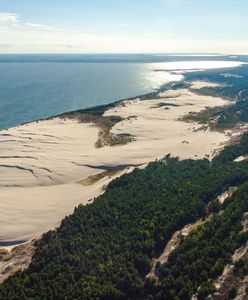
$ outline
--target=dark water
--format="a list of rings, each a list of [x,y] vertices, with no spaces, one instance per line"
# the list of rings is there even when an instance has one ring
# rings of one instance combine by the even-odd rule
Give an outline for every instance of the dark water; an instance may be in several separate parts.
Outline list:
[[[188,57],[145,55],[28,55],[0,55],[0,128],[4,128],[14,126],[24,122],[55,115],[64,112],[112,102],[121,99],[133,96],[147,93],[159,87],[163,83],[156,72],[153,71],[150,63],[184,60],[234,60],[233,58],[227,57]]]

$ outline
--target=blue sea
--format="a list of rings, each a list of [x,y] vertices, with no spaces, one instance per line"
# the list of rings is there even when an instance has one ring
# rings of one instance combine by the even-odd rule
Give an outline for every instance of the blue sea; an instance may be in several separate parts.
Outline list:
[[[214,56],[210,58],[202,56],[197,57],[185,56],[161,55],[0,55],[0,128],[6,128],[18,125],[25,122],[47,117],[69,111],[110,103],[114,101],[151,92],[158,88],[161,84],[166,83],[166,79],[162,82],[159,72],[155,72],[151,63],[186,60],[234,60],[234,58],[226,56]]]

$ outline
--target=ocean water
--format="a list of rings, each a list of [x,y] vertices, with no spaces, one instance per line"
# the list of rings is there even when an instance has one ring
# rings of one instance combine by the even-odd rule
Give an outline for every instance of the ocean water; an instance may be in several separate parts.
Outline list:
[[[140,55],[28,55],[0,55],[0,128],[6,128],[18,125],[25,122],[47,117],[69,111],[110,103],[114,101],[150,92],[158,88],[164,83],[174,80],[179,80],[183,76],[176,74],[171,74],[168,72],[156,72],[156,63],[167,62],[199,60],[235,60],[230,57],[214,56],[210,58],[201,56],[197,57],[184,56]]]

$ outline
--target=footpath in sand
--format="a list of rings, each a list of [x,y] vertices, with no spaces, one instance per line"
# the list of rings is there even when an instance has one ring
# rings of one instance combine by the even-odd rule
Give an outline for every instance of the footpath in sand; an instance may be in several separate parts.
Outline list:
[[[59,225],[63,217],[73,212],[74,207],[81,203],[87,204],[90,199],[99,195],[104,187],[115,177],[120,175],[127,170],[114,174],[106,172],[106,176],[95,177],[92,182],[86,179],[112,168],[131,166],[139,166],[163,157],[169,153],[182,159],[187,158],[195,158],[211,157],[215,151],[223,146],[231,137],[227,133],[211,131],[195,123],[183,122],[178,119],[190,112],[199,112],[207,107],[222,106],[228,103],[220,98],[200,95],[186,89],[164,91],[160,94],[158,99],[145,100],[137,99],[120,102],[117,106],[106,111],[104,116],[119,116],[124,119],[115,125],[111,130],[113,134],[129,134],[134,137],[134,141],[118,146],[96,148],[95,144],[98,138],[99,128],[92,123],[81,123],[76,119],[71,119],[60,117],[31,123],[0,132],[0,193],[1,197],[0,206],[1,217],[0,224],[0,246],[15,244],[32,239],[44,232]]]

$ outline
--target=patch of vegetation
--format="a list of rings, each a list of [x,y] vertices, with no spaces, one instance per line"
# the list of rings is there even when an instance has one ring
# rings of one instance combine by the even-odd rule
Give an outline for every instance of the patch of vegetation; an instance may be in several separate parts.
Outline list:
[[[186,115],[181,118],[182,121],[196,122],[202,124],[209,124],[211,129],[218,130],[222,131],[227,129],[231,129],[241,123],[248,123],[248,100],[238,100],[235,104],[227,106],[223,108],[218,107],[212,108],[207,108],[197,113],[192,112]]]
[[[237,291],[235,287],[231,287],[233,288],[230,288],[230,291],[228,293],[227,299],[235,299],[237,295]]]
[[[124,119],[118,116],[99,116],[97,111],[95,114],[83,113],[82,113],[78,111],[76,112],[70,113],[63,115],[59,116],[62,118],[66,117],[67,118],[76,119],[80,122],[85,123],[93,123],[98,127],[99,131],[98,135],[98,139],[95,144],[96,148],[100,148],[106,146],[108,146],[123,145],[133,141],[134,139],[133,135],[127,134],[115,134],[111,132],[112,127],[123,120]]]
[[[101,128],[98,135],[98,139],[96,143],[95,144],[96,148],[100,148],[106,146],[112,146],[123,145],[128,143],[134,141],[134,137],[132,135],[128,134],[117,134],[111,133],[109,128],[104,127],[103,129],[101,126]]]
[[[70,116],[74,114],[92,115],[93,116],[103,116],[104,112],[105,112],[110,109],[115,107],[122,101],[118,101],[108,104],[101,105],[90,107],[92,108],[81,109],[76,111],[65,113],[64,112],[63,116]]]
[[[102,179],[106,177],[111,177],[119,174],[123,171],[121,170],[109,170],[102,172],[95,175],[92,175],[84,179],[79,181],[78,183],[85,186],[89,186],[94,184]]]
[[[0,258],[7,254],[8,251],[3,248],[0,248]]]
[[[248,276],[248,258],[246,255],[246,258],[238,261],[238,262],[235,263],[235,270],[234,268],[235,275],[241,277],[239,278],[244,278],[244,276]]]
[[[202,124],[207,124],[212,122],[216,122],[216,118],[218,118],[220,113],[223,111],[223,108],[220,108],[216,107],[214,108],[208,108],[199,112],[191,112],[188,114],[180,118],[181,121],[188,122],[196,122]]]
[[[199,89],[193,89],[189,88],[195,93],[201,95],[216,97],[220,97],[230,101],[231,99],[225,96],[223,92],[224,88],[225,90],[225,85],[221,85],[223,86],[207,87],[203,87]]]
[[[246,156],[248,152],[247,150],[248,148],[248,133],[245,134],[244,133],[239,142],[239,143],[227,146],[219,153],[219,155],[213,158],[212,163],[215,164],[231,163],[232,162],[237,158],[241,156]]]

